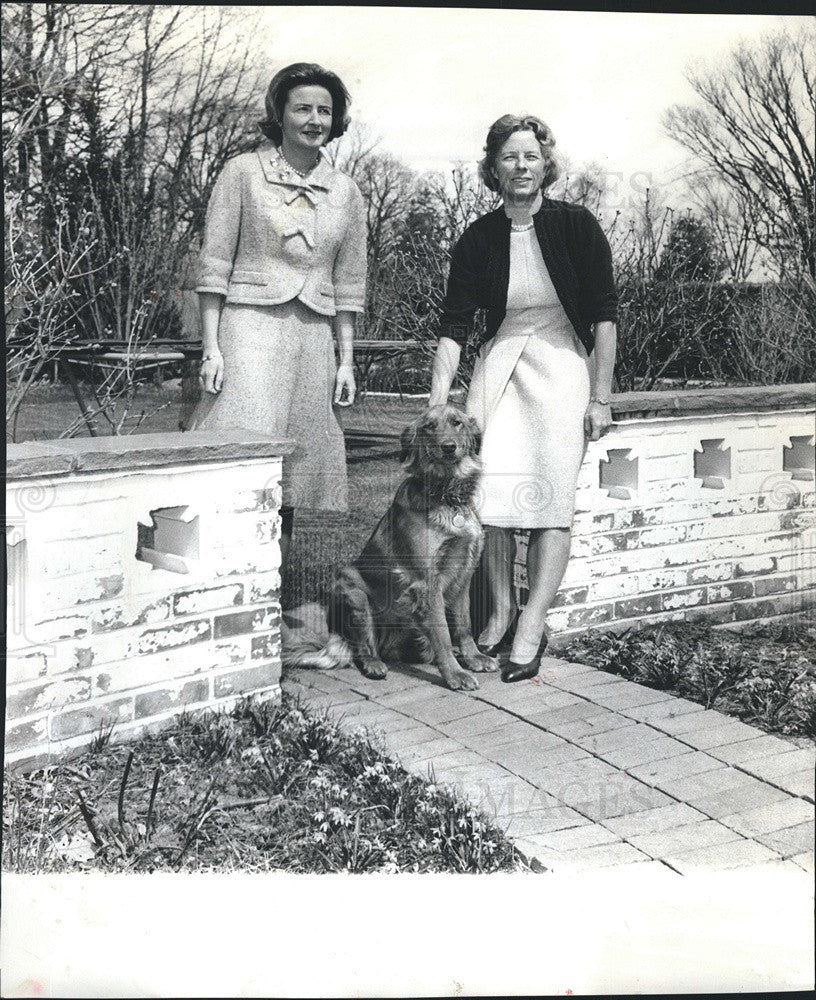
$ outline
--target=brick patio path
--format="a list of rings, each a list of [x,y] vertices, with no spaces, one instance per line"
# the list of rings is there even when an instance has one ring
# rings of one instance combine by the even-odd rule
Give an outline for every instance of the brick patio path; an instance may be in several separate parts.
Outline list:
[[[327,672],[288,671],[281,686],[313,708],[326,708],[345,727],[367,727],[383,736],[388,751],[410,771],[427,775],[431,765],[436,781],[456,787],[495,819],[525,854],[554,872],[636,864],[682,874],[705,869],[754,868],[814,872],[814,783],[816,748],[804,749],[703,706],[582,665],[545,657],[538,679],[511,685],[502,684],[497,674],[480,676],[481,689],[467,693],[449,691],[432,672],[406,666],[392,670],[384,681],[369,680],[352,668]]]

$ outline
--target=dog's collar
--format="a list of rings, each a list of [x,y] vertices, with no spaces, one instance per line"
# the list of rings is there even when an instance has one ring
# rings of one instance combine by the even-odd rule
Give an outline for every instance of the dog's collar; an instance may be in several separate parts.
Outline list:
[[[470,476],[460,480],[446,481],[440,480],[435,477],[418,477],[414,479],[416,483],[427,498],[437,504],[455,509],[464,510],[475,513],[473,505],[473,497],[478,476]]]

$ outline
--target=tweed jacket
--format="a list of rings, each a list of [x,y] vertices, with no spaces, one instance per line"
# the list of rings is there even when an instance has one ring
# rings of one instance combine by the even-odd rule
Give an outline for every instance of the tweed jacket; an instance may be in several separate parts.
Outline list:
[[[576,333],[590,355],[594,347],[593,323],[617,320],[617,299],[609,244],[596,218],[584,207],[545,198],[532,220],[545,263],[560,301]],[[487,309],[485,341],[495,335],[505,317],[510,268],[510,220],[502,207],[478,219],[467,228],[453,249],[448,283],[437,332],[463,345],[473,331],[476,309]]]
[[[333,316],[339,311],[363,312],[366,270],[366,225],[364,204],[359,190],[351,178],[333,168],[323,156],[307,179],[281,170],[275,163],[277,148],[269,142],[257,150],[228,160],[217,181],[208,205],[195,291],[221,293],[228,303],[261,305],[278,304],[297,298],[320,315]]]

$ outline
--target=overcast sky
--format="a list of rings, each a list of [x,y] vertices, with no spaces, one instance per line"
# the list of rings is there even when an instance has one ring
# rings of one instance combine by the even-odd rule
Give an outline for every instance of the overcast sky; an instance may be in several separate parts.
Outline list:
[[[683,172],[688,161],[685,152],[661,133],[660,117],[668,105],[695,97],[683,73],[692,62],[722,59],[742,38],[750,42],[776,26],[806,20],[794,17],[733,15],[648,14],[442,8],[246,6],[246,14],[258,16],[261,28],[252,35],[268,54],[269,75],[293,61],[316,61],[338,72],[352,93],[354,118],[372,127],[382,138],[384,146],[417,167],[445,169],[452,160],[474,161],[479,157],[488,125],[506,111],[536,113],[553,127],[559,149],[578,164],[594,160],[610,173],[622,173],[624,191],[638,172],[648,173],[658,188]]]

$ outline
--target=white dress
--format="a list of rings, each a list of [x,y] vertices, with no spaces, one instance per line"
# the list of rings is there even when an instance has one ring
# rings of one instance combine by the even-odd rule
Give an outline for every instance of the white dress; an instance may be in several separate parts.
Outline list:
[[[483,524],[511,528],[571,527],[573,517],[577,479],[586,447],[583,420],[590,399],[594,366],[560,303],[546,267],[534,229],[511,232],[510,271],[506,315],[496,335],[482,347],[476,363],[465,407],[483,430],[481,455],[485,469],[476,503]]]

